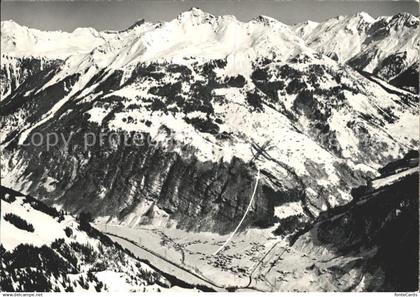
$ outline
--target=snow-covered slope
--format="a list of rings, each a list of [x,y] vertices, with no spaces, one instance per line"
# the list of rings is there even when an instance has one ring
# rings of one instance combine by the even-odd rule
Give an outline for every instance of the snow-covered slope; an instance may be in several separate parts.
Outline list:
[[[363,42],[366,37],[366,32],[369,27],[375,20],[366,13],[361,13],[353,16],[341,16],[319,23],[308,22],[296,25],[294,28],[297,33],[306,41],[307,45],[317,51],[330,56],[339,61],[346,61],[360,52]]]
[[[307,40],[315,29],[316,28],[320,25],[318,24],[320,23],[309,20],[302,23],[299,23],[292,26],[292,30],[299,36],[303,39],[306,40]]]
[[[43,31],[26,27],[18,24],[13,20],[1,21],[1,54],[0,77],[1,99],[5,98],[21,84],[27,77],[34,76],[39,72],[49,68],[53,65],[59,64],[71,55],[78,54],[86,54],[96,47],[107,42],[107,40],[115,36],[118,32],[99,32],[92,28],[79,28],[70,33],[61,31]]]
[[[418,61],[419,53],[419,39],[418,28],[419,22],[418,18],[408,13],[402,13],[388,17],[380,17],[375,19],[363,12],[352,16],[342,16],[319,23],[307,22],[293,26],[294,31],[305,40],[306,44],[315,50],[333,57],[341,62],[346,62],[357,69],[366,71],[377,75],[387,80],[391,79],[406,69],[414,63]]]
[[[148,265],[138,260],[114,243],[104,235],[92,228],[82,218],[77,221],[71,216],[47,206],[35,199],[6,188],[1,187],[1,249],[1,276],[0,287],[3,292],[18,292],[87,291],[98,292],[102,291],[121,292],[157,292],[171,288],[170,282]]]

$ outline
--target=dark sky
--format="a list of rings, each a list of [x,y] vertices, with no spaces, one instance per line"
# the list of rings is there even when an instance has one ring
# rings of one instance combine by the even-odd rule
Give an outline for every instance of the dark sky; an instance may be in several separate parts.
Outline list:
[[[78,27],[93,27],[99,30],[111,29],[118,30],[126,28],[137,20],[142,18],[152,22],[171,20],[180,13],[194,6],[216,15],[232,14],[244,21],[249,20],[259,15],[268,15],[288,24],[292,24],[310,19],[316,21],[339,15],[347,15],[354,14],[360,11],[365,11],[375,17],[382,15],[390,15],[400,12],[408,12],[418,16],[418,3],[414,1],[344,1],[334,0],[321,1],[307,0],[287,1],[265,0],[186,0],[182,1],[168,0],[133,0],[129,1],[51,1],[37,2],[19,1],[1,1],[1,20],[12,19],[23,25],[40,29],[72,31]]]

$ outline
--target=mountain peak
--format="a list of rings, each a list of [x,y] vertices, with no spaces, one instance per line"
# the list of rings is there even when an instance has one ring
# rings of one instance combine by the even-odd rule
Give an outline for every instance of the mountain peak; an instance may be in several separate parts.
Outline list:
[[[366,12],[362,11],[360,12],[358,12],[355,16],[362,19],[367,22],[371,22],[370,23],[375,21],[375,19]]]
[[[9,20],[1,21],[1,26],[2,32],[3,34],[5,30],[16,30],[20,28],[25,27],[19,24],[15,21],[11,19]]]
[[[96,36],[98,35],[98,31],[94,28],[90,27],[78,27],[72,32],[73,34],[88,35]]]
[[[135,28],[136,27],[143,25],[145,22],[145,20],[144,19],[140,19],[138,20],[126,29],[122,31],[127,31]]]
[[[194,23],[199,23],[213,19],[215,17],[209,13],[205,12],[197,7],[193,7],[177,16],[177,19],[182,22],[187,21],[191,21]]]
[[[392,17],[392,20],[412,21],[417,21],[418,23],[418,18],[415,16],[407,12],[400,12]]]
[[[413,17],[413,15],[407,12],[399,12],[401,13],[397,13],[394,17],[409,18]]]
[[[308,25],[319,24],[319,22],[317,22],[310,20],[308,20],[302,23]]]
[[[198,7],[194,6],[193,6],[188,10],[187,11],[187,12],[191,12],[197,14],[201,14],[206,13]]]
[[[2,26],[4,24],[14,24],[19,25],[17,22],[12,19],[8,19],[10,20],[5,20],[1,21]]]
[[[274,23],[278,23],[279,21],[276,19],[268,16],[262,15],[260,15],[254,19],[255,21],[260,22],[266,24]]]
[[[419,24],[419,19],[415,16],[407,12],[401,12],[397,14],[388,18],[388,23],[390,26],[395,28],[400,27],[412,27],[416,28]]]

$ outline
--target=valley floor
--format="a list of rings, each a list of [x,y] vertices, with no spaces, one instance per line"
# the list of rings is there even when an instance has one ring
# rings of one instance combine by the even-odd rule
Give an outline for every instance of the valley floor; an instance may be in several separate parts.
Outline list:
[[[326,290],[325,284],[319,282],[320,279],[316,272],[308,268],[318,259],[313,256],[309,256],[287,244],[285,240],[279,237],[273,237],[269,230],[262,231],[253,229],[237,234],[224,250],[214,255],[217,250],[225,241],[230,234],[224,236],[207,232],[193,233],[175,229],[169,229],[144,226],[137,228],[113,225],[95,225],[99,229],[140,258],[145,259],[165,273],[173,275],[190,284],[203,285],[218,291],[232,290],[243,291],[307,291]]]

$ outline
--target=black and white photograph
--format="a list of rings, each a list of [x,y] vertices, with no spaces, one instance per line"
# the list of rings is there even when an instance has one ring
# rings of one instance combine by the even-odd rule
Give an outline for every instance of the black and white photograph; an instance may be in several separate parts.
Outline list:
[[[298,293],[375,292],[390,296],[419,296],[419,53],[419,1],[348,0],[122,0],[28,1],[9,0],[1,2],[0,125],[0,255],[0,291],[3,296],[53,296],[57,294],[119,296],[134,294],[206,294],[270,293],[282,294]]]

